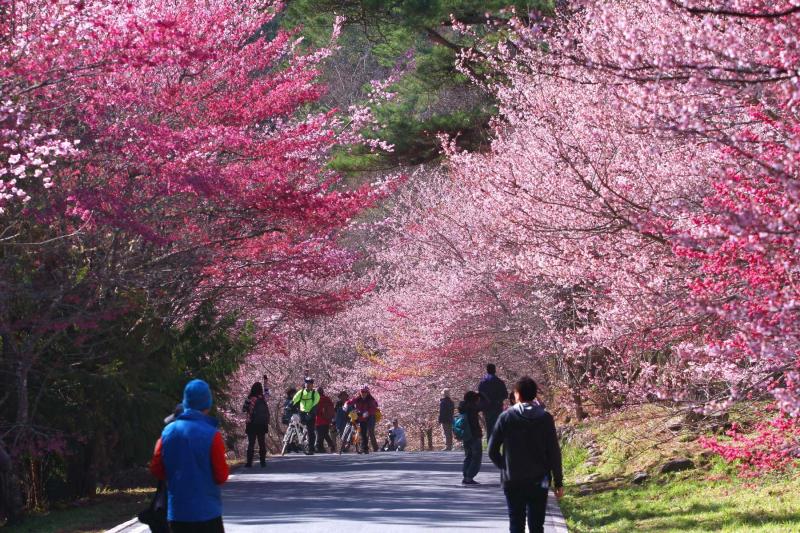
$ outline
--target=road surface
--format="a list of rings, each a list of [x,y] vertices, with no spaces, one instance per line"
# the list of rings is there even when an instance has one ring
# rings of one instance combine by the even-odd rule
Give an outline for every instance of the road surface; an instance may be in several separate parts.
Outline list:
[[[266,468],[236,469],[223,489],[224,524],[227,533],[247,533],[265,531],[289,533],[420,533],[434,530],[438,533],[475,532],[508,532],[506,504],[499,484],[499,471],[486,460],[476,480],[481,486],[462,486],[460,473],[463,452],[373,453],[365,456],[356,454],[270,457]],[[546,533],[566,533],[563,518],[551,494]],[[112,530],[116,533],[138,533],[147,531],[146,527],[133,520]]]

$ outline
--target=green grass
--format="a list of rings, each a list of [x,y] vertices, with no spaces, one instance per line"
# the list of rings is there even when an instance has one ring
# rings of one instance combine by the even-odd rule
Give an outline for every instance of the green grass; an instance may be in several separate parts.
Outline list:
[[[563,470],[568,480],[572,480],[577,476],[583,475],[589,472],[590,468],[586,467],[585,462],[589,456],[588,452],[585,447],[569,443],[565,443],[561,445],[562,461]]]
[[[54,508],[46,512],[30,514],[20,525],[0,527],[3,533],[79,533],[103,531],[130,519],[147,506],[154,493],[154,488],[139,488],[120,491],[105,491],[92,498],[81,500],[62,508]]]
[[[773,477],[745,480],[725,475],[715,475],[704,477],[703,473],[690,472],[675,476],[663,476],[640,487],[628,486],[582,496],[568,492],[562,500],[561,505],[571,532],[664,532],[768,532],[783,533],[800,532],[800,478],[797,474],[781,478]]]
[[[707,458],[697,441],[698,433],[685,423],[677,432],[666,429],[676,418],[669,410],[656,406],[640,406],[583,422],[577,428],[577,434],[571,443],[562,444],[566,494],[560,503],[571,533],[650,532],[675,532],[800,533],[800,470],[749,479],[740,478],[736,467],[717,457]],[[678,457],[690,457],[698,468],[676,474],[660,475],[659,470],[664,461]],[[751,406],[743,405],[730,410],[731,419],[749,426],[761,414]],[[596,465],[587,465],[588,453],[584,445],[594,441],[601,450]],[[630,479],[634,471],[647,471],[651,477],[641,486],[632,485]],[[597,474],[597,479],[588,483],[587,474]]]

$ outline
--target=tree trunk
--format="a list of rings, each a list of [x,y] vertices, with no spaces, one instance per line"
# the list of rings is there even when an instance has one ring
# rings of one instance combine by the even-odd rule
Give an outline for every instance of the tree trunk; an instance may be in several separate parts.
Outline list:
[[[581,395],[579,391],[573,390],[572,394],[572,398],[574,406],[576,420],[580,421],[586,418],[586,414],[583,408]]]
[[[18,427],[25,428],[29,426],[29,401],[28,380],[31,367],[31,362],[29,358],[21,357],[17,363],[16,379],[17,383],[17,415],[16,420]]]

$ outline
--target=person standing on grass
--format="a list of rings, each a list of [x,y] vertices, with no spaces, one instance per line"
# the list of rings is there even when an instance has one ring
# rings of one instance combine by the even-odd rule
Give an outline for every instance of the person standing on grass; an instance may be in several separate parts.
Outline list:
[[[487,443],[490,437],[497,419],[503,410],[503,404],[509,394],[505,382],[496,375],[496,368],[494,364],[490,363],[485,366],[487,374],[483,377],[478,386],[478,391],[481,396],[487,435]]]
[[[335,414],[334,405],[331,399],[325,394],[324,390],[321,386],[318,390],[320,397],[317,407],[317,411],[315,423],[316,424],[317,442],[316,452],[325,453],[325,448],[324,443],[327,442],[331,453],[335,452],[335,444],[330,435],[330,424]]]
[[[443,435],[445,442],[445,447],[442,451],[448,451],[452,450],[453,442],[453,434],[452,429],[454,417],[454,411],[455,407],[454,403],[450,397],[450,393],[449,389],[444,389],[442,392],[442,398],[440,399],[438,421],[441,426]]]
[[[254,455],[255,441],[258,440],[260,464],[262,468],[266,467],[266,435],[268,431],[268,424],[270,416],[267,400],[264,394],[263,387],[261,382],[255,382],[252,386],[249,394],[243,405],[242,411],[246,414],[246,426],[245,430],[248,440],[248,445],[246,455],[246,462],[245,467],[249,468],[252,467]]]
[[[490,439],[488,453],[491,460],[501,471],[501,481],[507,502],[511,533],[524,533],[526,519],[530,533],[543,533],[549,485],[554,485],[556,498],[560,499],[563,495],[563,478],[561,453],[553,417],[536,401],[537,385],[531,377],[523,377],[514,385],[515,405],[501,414]]]
[[[172,533],[224,533],[220,485],[227,480],[229,473],[222,436],[217,429],[217,420],[207,415],[213,402],[209,385],[204,381],[195,378],[185,386],[183,401],[184,411],[165,427],[156,445],[149,469],[156,478],[167,481],[168,505],[168,519]]]
[[[460,414],[466,415],[470,430],[469,435],[463,442],[465,457],[462,470],[463,474],[462,485],[478,485],[474,478],[480,470],[482,458],[482,433],[479,420],[480,403],[481,395],[474,391],[466,391],[463,401],[459,405],[458,410]]]

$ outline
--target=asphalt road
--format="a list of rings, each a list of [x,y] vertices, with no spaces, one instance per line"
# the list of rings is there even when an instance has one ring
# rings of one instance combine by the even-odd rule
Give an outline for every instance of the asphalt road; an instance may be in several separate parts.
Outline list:
[[[481,473],[476,478],[478,486],[462,486],[460,470],[463,452],[386,453],[302,456],[270,457],[266,468],[237,469],[225,485],[223,492],[224,520],[226,532],[235,533],[270,531],[285,533],[406,533],[435,531],[439,533],[508,531],[506,505],[499,483],[499,471],[485,460]],[[551,494],[547,533],[566,532],[560,512]],[[120,526],[117,532],[138,533],[148,529],[135,521]]]

